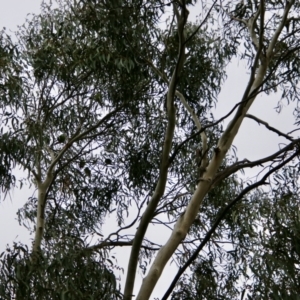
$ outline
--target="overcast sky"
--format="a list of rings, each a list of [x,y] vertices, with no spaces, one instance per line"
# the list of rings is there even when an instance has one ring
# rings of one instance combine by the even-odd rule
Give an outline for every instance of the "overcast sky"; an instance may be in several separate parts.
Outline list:
[[[19,241],[28,242],[29,235],[27,230],[23,227],[19,226],[16,220],[16,215],[17,209],[21,207],[32,194],[32,191],[25,187],[20,191],[16,189],[12,191],[5,201],[0,202],[0,254],[5,248],[6,244],[10,244],[14,241]],[[17,26],[24,23],[28,13],[38,13],[40,6],[40,0],[8,0],[10,1],[0,0],[0,29],[2,30],[4,26],[8,32],[17,30]]]
[[[269,155],[277,149],[279,143],[284,141],[268,131],[263,127],[258,125],[252,120],[246,119],[243,124],[238,135],[234,143],[238,149],[238,155],[239,159],[246,159],[253,160],[263,156]],[[28,243],[29,236],[27,231],[24,227],[20,227],[16,220],[16,213],[18,208],[22,207],[26,200],[32,195],[33,191],[25,187],[20,191],[17,189],[11,192],[11,199],[8,197],[5,202],[0,202],[0,253],[5,249],[5,245],[14,241],[22,241]],[[244,65],[236,60],[227,68],[229,76],[225,85],[219,98],[218,110],[216,112],[216,117],[220,117],[226,114],[232,108],[234,104],[240,100],[246,86],[248,77],[246,73],[246,69]],[[279,99],[279,95],[275,95],[267,97],[260,95],[249,112],[266,121],[271,125],[285,132],[292,130],[293,119],[291,107],[284,107],[283,111],[279,115],[274,109]],[[13,31],[17,30],[17,25],[22,25],[28,13],[39,13],[40,1],[36,0],[0,0],[0,28],[6,27],[9,30]],[[163,293],[176,272],[176,268],[172,267],[167,269],[164,273],[164,278],[157,287],[151,298],[162,296]],[[129,254],[130,249],[122,249],[122,258]],[[153,227],[150,234],[157,237],[159,236]],[[123,261],[118,260],[126,269],[127,259]],[[249,170],[248,175],[255,174],[253,170]],[[160,235],[161,244],[165,238]]]

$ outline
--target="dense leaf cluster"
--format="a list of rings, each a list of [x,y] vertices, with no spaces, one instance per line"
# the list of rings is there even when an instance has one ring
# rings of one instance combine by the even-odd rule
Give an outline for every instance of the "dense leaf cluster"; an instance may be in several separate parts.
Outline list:
[[[44,214],[45,225],[40,251],[34,254],[26,245],[15,244],[0,254],[0,297],[7,299],[113,299],[122,298],[114,271],[120,270],[111,251],[116,246],[132,246],[132,228],[136,227],[161,175],[162,150],[169,118],[166,102],[169,84],[177,62],[180,39],[176,22],[171,17],[163,26],[161,20],[166,13],[170,13],[170,2],[161,0],[141,1],[71,1],[57,1],[56,9],[43,2],[41,15],[34,16],[18,31],[15,45],[2,31],[0,38],[0,171],[1,200],[14,185],[21,188],[24,182],[36,190],[18,213],[19,222],[33,232],[37,229],[36,218],[43,185],[50,181],[45,193]],[[276,172],[269,180],[270,189],[253,187],[251,192],[239,198],[242,192],[254,182],[241,180],[235,173],[225,176],[227,171],[246,162],[238,161],[234,146],[217,171],[216,178],[220,178],[206,196],[187,237],[172,257],[181,267],[188,263],[191,271],[180,278],[171,299],[292,299],[299,297],[300,226],[298,189],[299,165],[297,158]],[[199,167],[204,155],[209,160],[216,154],[218,141],[223,132],[223,124],[214,120],[212,111],[226,76],[225,67],[235,54],[252,65],[256,58],[257,47],[249,35],[243,18],[251,20],[258,9],[258,1],[248,1],[234,9],[230,0],[222,6],[216,5],[204,27],[188,22],[184,28],[185,46],[185,62],[176,83],[176,87],[200,121],[207,138],[207,150],[201,152],[204,145],[193,118],[178,96],[174,98],[176,109],[176,124],[168,165],[169,174],[165,190],[153,215],[152,223],[170,228],[183,214],[200,180]],[[292,14],[276,44],[264,83],[256,92],[272,93],[281,87],[285,100],[298,100],[299,55],[299,4],[295,2]],[[271,16],[265,27],[260,60],[264,59],[271,35],[282,19],[274,11],[283,10],[282,1],[265,1],[265,12]],[[139,255],[141,269],[144,273],[159,246],[145,237]],[[296,141],[294,146],[268,162],[264,174],[299,151]],[[102,237],[102,231],[107,216],[113,216],[116,221],[109,237]],[[14,171],[16,167],[26,172],[23,178],[15,178]],[[200,245],[201,250],[196,260],[189,262],[191,256]],[[183,1],[191,9],[196,1]],[[253,33],[257,35],[262,31],[256,26]]]

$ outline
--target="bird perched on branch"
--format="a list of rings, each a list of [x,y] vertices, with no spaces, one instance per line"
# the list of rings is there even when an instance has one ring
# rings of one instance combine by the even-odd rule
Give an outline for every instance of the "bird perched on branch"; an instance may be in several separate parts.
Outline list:
[[[232,13],[233,17],[241,19],[245,16],[247,8],[247,7],[244,2],[244,0],[241,0],[236,6],[234,10],[230,13]]]

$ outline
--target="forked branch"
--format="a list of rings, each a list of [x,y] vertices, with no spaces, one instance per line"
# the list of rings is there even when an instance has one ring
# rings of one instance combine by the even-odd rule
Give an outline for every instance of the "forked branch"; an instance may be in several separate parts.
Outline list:
[[[174,288],[180,277],[191,264],[195,261],[198,256],[200,252],[208,242],[220,223],[223,219],[229,212],[234,205],[243,199],[244,196],[252,190],[262,185],[266,185],[267,183],[266,181],[269,176],[284,166],[291,161],[297,156],[298,156],[300,152],[296,151],[295,153],[278,165],[266,173],[262,178],[262,179],[255,183],[248,186],[234,199],[225,207],[221,209],[213,225],[204,238],[193,254],[182,267],[180,267],[177,273],[168,289],[162,298],[162,300],[167,300]]]
[[[174,102],[177,82],[185,61],[184,27],[189,13],[185,6],[181,7],[181,12],[180,14],[176,3],[173,4],[174,9],[174,13],[177,18],[178,33],[179,39],[178,59],[170,81],[169,83],[167,97],[167,109],[168,123],[167,125],[162,153],[162,157],[160,165],[160,175],[154,192],[142,217],[134,239],[129,260],[126,280],[124,292],[124,300],[130,300],[132,297],[136,272],[139,254],[143,239],[149,224],[151,221],[156,208],[160,200],[164,193],[167,180],[169,164],[169,157],[171,150],[176,121],[175,108]],[[141,299],[147,299],[144,295]]]
[[[264,1],[261,1],[260,13],[261,11],[260,26],[259,46],[252,69],[249,82],[240,105],[235,115],[220,138],[214,154],[188,205],[176,223],[174,229],[165,245],[159,251],[147,275],[144,280],[136,300],[149,299],[152,292],[166,264],[181,242],[183,241],[187,234],[189,229],[196,217],[203,200],[206,195],[212,187],[213,178],[214,178],[234,139],[249,109],[256,98],[257,91],[261,86],[267,71],[269,60],[261,60],[258,69],[257,67],[261,56],[263,35],[264,8]],[[278,29],[277,29],[273,35],[277,35]]]

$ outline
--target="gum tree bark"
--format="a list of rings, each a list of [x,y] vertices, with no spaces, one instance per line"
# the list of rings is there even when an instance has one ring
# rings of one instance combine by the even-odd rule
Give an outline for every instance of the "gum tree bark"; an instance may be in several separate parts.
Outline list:
[[[177,26],[179,41],[178,58],[176,66],[169,84],[167,96],[167,106],[168,124],[166,130],[164,143],[162,153],[162,157],[160,167],[160,175],[153,195],[141,219],[139,226],[135,235],[130,256],[124,292],[124,300],[130,300],[132,297],[139,254],[143,239],[149,224],[153,217],[153,214],[160,200],[164,193],[167,179],[169,164],[169,158],[171,150],[176,120],[175,114],[176,110],[174,103],[174,100],[176,92],[176,85],[185,61],[185,46],[184,27],[186,23],[189,12],[186,7],[183,7],[179,13],[179,5],[174,3],[173,6],[177,21]]]
[[[265,9],[264,8],[264,1],[261,1],[259,9],[254,17],[246,23],[253,43],[257,51],[249,82],[240,105],[235,115],[222,135],[214,151],[214,154],[205,171],[185,211],[178,220],[174,227],[173,231],[167,242],[159,251],[147,275],[144,279],[136,300],[142,300],[149,299],[154,288],[166,264],[177,248],[187,235],[188,231],[196,217],[200,207],[204,198],[211,188],[213,180],[238,131],[249,109],[255,100],[258,91],[261,87],[264,81],[266,73],[273,56],[273,52],[275,45],[287,19],[288,13],[294,2],[295,1],[288,2],[286,6],[280,23],[278,27],[275,31],[267,50],[263,53],[263,40],[264,34],[263,30]],[[260,30],[258,38],[254,32],[254,24],[260,16]]]

